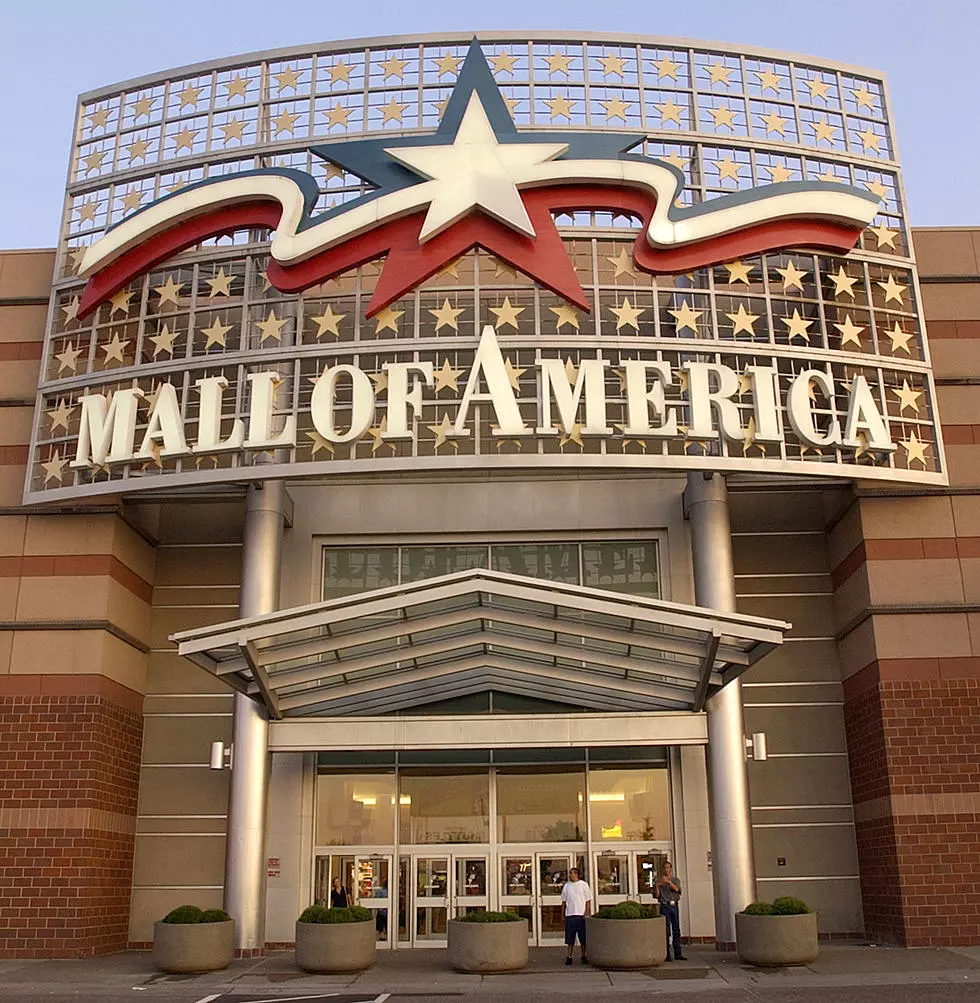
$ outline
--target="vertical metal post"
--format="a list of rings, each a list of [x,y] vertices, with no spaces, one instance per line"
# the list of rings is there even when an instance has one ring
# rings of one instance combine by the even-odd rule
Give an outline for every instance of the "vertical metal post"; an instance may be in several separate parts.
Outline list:
[[[729,948],[735,944],[734,914],[756,898],[756,891],[740,683],[734,679],[706,703],[708,731],[707,765],[712,846],[716,941],[720,948]],[[691,531],[695,595],[698,605],[729,612],[736,611],[736,603],[727,487],[722,474],[689,473],[685,500]]]
[[[266,864],[265,847],[270,764],[268,745],[268,718],[263,705],[236,691],[234,699],[233,726],[233,751],[227,828],[224,897],[225,909],[236,922],[236,949],[245,956],[261,953],[265,945]],[[284,514],[285,484],[281,481],[267,481],[247,487],[239,613],[242,618],[273,612],[278,608]]]

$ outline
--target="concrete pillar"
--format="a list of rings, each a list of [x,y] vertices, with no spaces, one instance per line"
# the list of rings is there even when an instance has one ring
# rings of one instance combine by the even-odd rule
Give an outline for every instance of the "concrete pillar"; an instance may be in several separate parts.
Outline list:
[[[270,765],[268,746],[268,719],[265,707],[237,691],[234,696],[232,765],[227,828],[224,895],[224,908],[236,920],[236,950],[245,956],[261,953],[265,945],[266,852],[265,845]],[[248,486],[243,544],[239,615],[243,618],[274,612],[278,607],[285,506],[285,484],[281,481],[268,481]]]
[[[706,702],[708,733],[707,761],[711,826],[716,943],[727,949],[735,944],[734,914],[756,898],[756,891],[740,683],[735,679]],[[698,605],[735,613],[736,603],[727,486],[722,474],[689,473],[684,501],[691,528],[695,597]]]

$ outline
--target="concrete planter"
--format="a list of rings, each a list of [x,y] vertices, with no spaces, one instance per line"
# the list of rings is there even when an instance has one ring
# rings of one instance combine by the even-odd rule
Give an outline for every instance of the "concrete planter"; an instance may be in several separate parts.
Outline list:
[[[735,915],[736,925],[737,953],[742,960],[755,965],[768,966],[801,965],[816,959],[818,955],[818,931],[816,914],[758,916],[739,913]]]
[[[228,967],[234,956],[234,919],[222,922],[178,924],[159,922],[154,923],[153,960],[157,968],[170,973],[189,973],[215,971]]]
[[[666,922],[662,916],[646,919],[599,919],[591,916],[586,918],[586,954],[590,963],[598,967],[612,969],[632,969],[647,968],[660,965],[666,956]]]
[[[334,973],[358,971],[368,968],[374,963],[376,952],[376,930],[373,918],[369,921],[346,923],[310,923],[296,922],[295,945],[295,957],[297,965],[305,971],[317,973]]]
[[[492,923],[479,923],[450,920],[448,924],[448,955],[450,966],[457,971],[478,973],[516,971],[526,966],[528,959],[528,923],[522,918],[516,921]]]

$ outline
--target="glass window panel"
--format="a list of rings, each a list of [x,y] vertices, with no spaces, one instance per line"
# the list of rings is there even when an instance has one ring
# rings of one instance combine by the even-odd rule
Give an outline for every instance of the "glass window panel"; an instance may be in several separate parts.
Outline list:
[[[540,771],[533,773],[522,771],[499,771],[497,778],[497,815],[498,839],[502,842],[550,842],[581,841],[585,839],[584,782],[584,769],[570,769],[566,771]]]
[[[445,774],[425,776],[402,775],[399,802],[399,832],[402,845],[445,843],[484,843],[489,841],[489,775],[483,772],[478,774]]]
[[[656,598],[660,596],[656,541],[624,541],[604,542],[596,541],[582,543],[584,585],[592,587]]]
[[[665,841],[671,839],[669,785],[667,768],[635,769],[590,769],[589,777],[592,838],[596,843],[607,843],[626,840],[645,840]]]
[[[407,583],[476,568],[486,568],[488,553],[486,546],[413,546],[402,548],[401,567],[402,582]]]
[[[496,570],[507,573],[572,584],[579,584],[579,557],[577,544],[557,543],[559,544],[532,544],[500,545],[492,547],[492,567]]]
[[[398,547],[363,547],[359,548],[323,548],[323,596],[325,600],[391,586],[398,585]]]
[[[354,845],[374,846],[390,845],[394,842],[395,794],[395,773],[380,774],[322,773],[317,776],[316,807],[316,845]]]

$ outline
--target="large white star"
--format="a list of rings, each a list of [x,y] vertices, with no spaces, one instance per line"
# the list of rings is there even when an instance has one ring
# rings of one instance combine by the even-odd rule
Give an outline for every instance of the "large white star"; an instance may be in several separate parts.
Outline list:
[[[517,187],[517,181],[529,168],[553,160],[568,150],[567,144],[502,144],[498,142],[476,91],[471,96],[452,145],[391,148],[384,152],[436,184],[430,187],[434,192],[419,238],[422,243],[443,231],[475,208],[479,208],[498,221],[530,237],[536,235]]]

